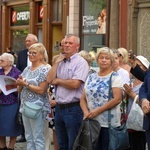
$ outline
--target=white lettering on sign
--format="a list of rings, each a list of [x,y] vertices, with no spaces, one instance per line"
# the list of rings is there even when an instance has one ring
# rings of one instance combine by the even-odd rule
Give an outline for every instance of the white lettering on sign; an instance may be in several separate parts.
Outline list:
[[[88,26],[98,25],[98,21],[94,19],[94,16],[83,16],[83,26],[89,27]]]
[[[22,20],[29,20],[30,18],[30,12],[28,11],[24,11],[26,12],[18,12],[17,15],[17,21]]]

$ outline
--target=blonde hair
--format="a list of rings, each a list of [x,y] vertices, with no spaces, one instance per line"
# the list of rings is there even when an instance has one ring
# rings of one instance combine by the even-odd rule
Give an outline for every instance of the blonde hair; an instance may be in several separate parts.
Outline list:
[[[91,56],[92,60],[96,60],[96,55],[95,51],[90,51],[89,54]]]
[[[121,54],[123,59],[122,60],[123,63],[128,63],[128,51],[124,48],[118,48],[118,52]]]
[[[115,59],[114,58],[114,54],[112,50],[110,48],[106,47],[104,47],[100,48],[100,49],[97,53],[96,60],[98,64],[98,59],[101,54],[109,54],[111,58],[111,63],[113,64]]]
[[[79,53],[80,56],[84,58],[87,62],[90,67],[92,59],[92,58],[90,54],[85,50],[81,50]]]
[[[44,55],[45,56],[46,51],[47,53],[45,46],[41,43],[34,43],[36,44],[32,44],[29,48],[29,50],[33,49],[38,51],[40,53]]]

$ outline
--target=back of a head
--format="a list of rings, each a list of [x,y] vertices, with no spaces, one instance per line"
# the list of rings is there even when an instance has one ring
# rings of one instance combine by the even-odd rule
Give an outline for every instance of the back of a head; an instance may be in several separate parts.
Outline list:
[[[87,62],[90,67],[92,59],[92,58],[90,54],[85,50],[81,50],[79,53],[80,56],[84,58]]]

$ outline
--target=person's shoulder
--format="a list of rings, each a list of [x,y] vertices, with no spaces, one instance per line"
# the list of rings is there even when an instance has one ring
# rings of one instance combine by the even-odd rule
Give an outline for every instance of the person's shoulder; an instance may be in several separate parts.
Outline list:
[[[20,54],[27,53],[28,49],[24,49],[22,50],[21,50],[17,53]]]
[[[21,74],[21,71],[17,68],[14,66],[13,65],[12,69],[19,74]]]
[[[126,75],[129,75],[129,72],[126,70],[122,68],[121,68],[117,71],[119,72]]]

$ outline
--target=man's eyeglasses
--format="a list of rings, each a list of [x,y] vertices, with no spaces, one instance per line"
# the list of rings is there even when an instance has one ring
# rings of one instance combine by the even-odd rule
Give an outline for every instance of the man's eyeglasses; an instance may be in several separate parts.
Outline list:
[[[37,52],[28,52],[27,54],[34,57],[36,56]]]

